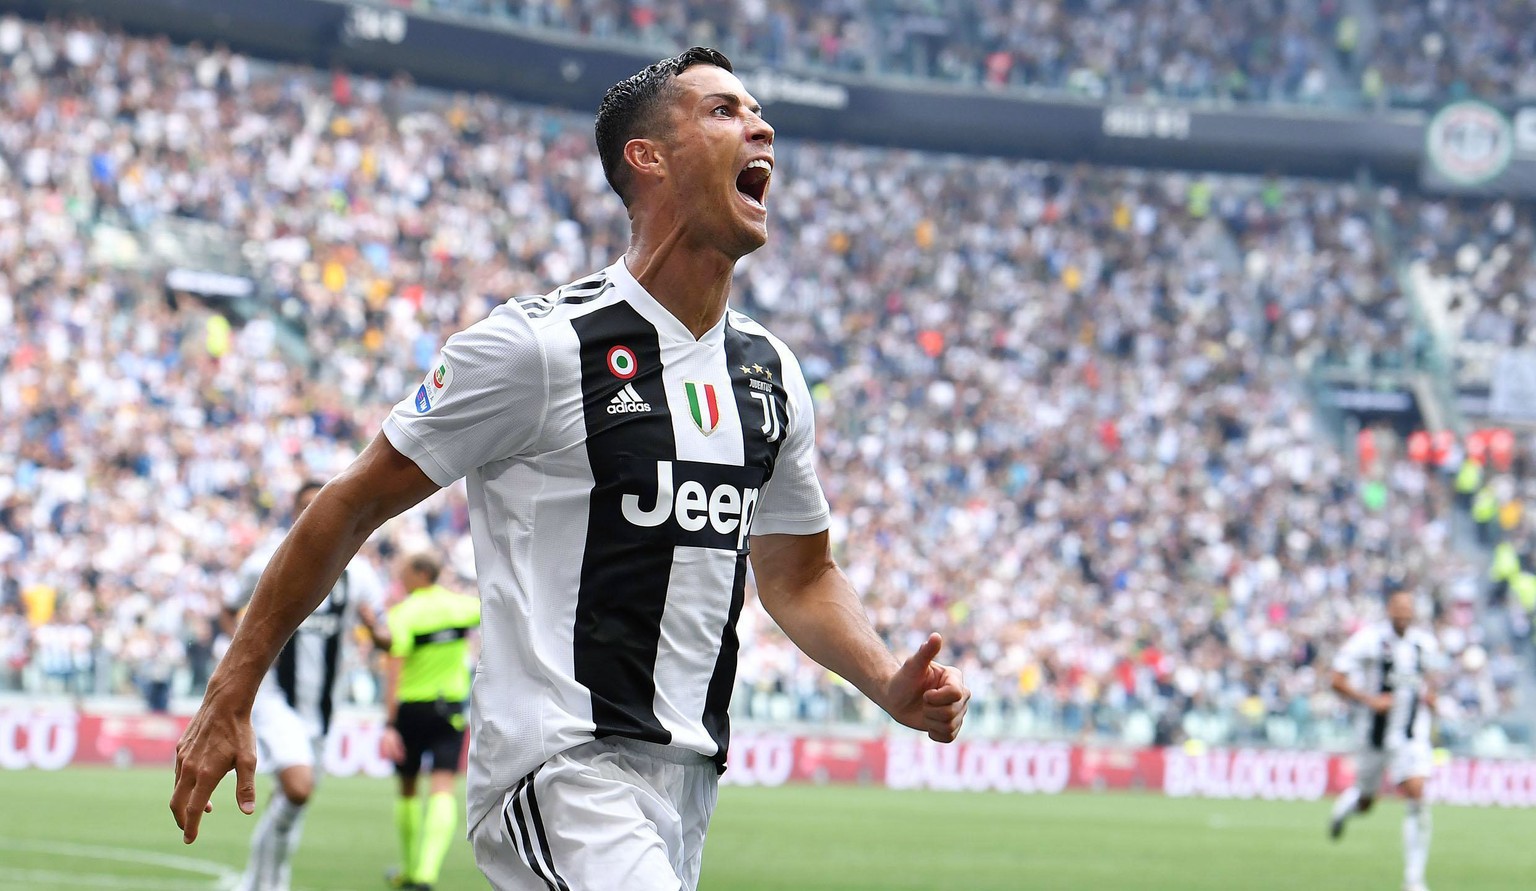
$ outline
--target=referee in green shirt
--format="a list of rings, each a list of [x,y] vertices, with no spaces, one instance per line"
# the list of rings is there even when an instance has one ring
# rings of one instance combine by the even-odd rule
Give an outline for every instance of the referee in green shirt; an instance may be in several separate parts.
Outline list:
[[[409,595],[387,612],[387,623],[392,635],[384,687],[387,727],[383,743],[384,753],[396,763],[401,790],[394,813],[402,847],[402,867],[390,874],[391,883],[400,888],[427,891],[436,883],[456,828],[455,782],[464,740],[466,703],[471,683],[467,634],[481,623],[479,599],[449,591],[437,583],[442,568],[440,560],[431,554],[419,553],[404,557],[398,574]],[[417,798],[417,782],[425,754],[430,753],[430,792],[424,809]]]

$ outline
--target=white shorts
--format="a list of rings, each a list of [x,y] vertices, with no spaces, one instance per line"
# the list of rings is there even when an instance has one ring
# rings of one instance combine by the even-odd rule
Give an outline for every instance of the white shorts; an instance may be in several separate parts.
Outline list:
[[[470,833],[477,864],[496,891],[696,891],[700,872],[705,835],[717,799],[718,773],[713,762],[694,752],[626,739],[608,738],[581,745],[554,756],[506,793],[500,810],[487,816]]]
[[[1366,748],[1356,758],[1356,778],[1355,785],[1363,794],[1374,796],[1380,792],[1384,775],[1395,786],[1414,778],[1426,778],[1430,775],[1433,764],[1432,749],[1426,742],[1406,742],[1401,744],[1377,749]]]
[[[253,705],[251,716],[253,729],[257,742],[258,772],[275,773],[291,767],[302,766],[313,768],[319,763],[323,752],[325,739],[282,698],[274,696],[258,695]]]

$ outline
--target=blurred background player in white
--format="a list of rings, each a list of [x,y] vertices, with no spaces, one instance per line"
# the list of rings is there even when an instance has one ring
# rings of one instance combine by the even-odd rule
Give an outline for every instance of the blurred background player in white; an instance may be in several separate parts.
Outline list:
[[[1405,865],[1404,891],[1426,891],[1425,872],[1431,835],[1431,819],[1423,788],[1432,766],[1431,717],[1436,701],[1429,675],[1437,659],[1438,648],[1434,636],[1415,625],[1415,595],[1409,590],[1396,590],[1388,599],[1386,620],[1367,625],[1351,636],[1334,659],[1333,689],[1343,697],[1366,707],[1365,743],[1357,759],[1356,783],[1336,800],[1330,821],[1330,836],[1338,840],[1350,815],[1369,812],[1386,773],[1407,803],[1403,826]]]
[[[314,790],[339,684],[342,647],[353,629],[361,624],[379,648],[389,648],[389,633],[378,626],[384,598],[381,581],[365,559],[353,559],[319,607],[289,639],[261,683],[250,714],[258,749],[258,770],[275,773],[278,786],[253,833],[249,862],[237,888],[241,891],[287,891],[290,885],[291,859],[300,839],[306,806]],[[276,529],[241,565],[238,585],[225,601],[221,620],[225,633],[233,635],[239,614],[249,601],[264,570],[289,529]],[[290,528],[322,488],[321,482],[307,481],[295,493]]]

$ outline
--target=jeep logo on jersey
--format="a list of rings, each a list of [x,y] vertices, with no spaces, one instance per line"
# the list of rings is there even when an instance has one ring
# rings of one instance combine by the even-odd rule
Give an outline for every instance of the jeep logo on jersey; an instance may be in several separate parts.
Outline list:
[[[635,376],[637,368],[636,358],[634,353],[628,346],[618,345],[611,348],[607,355],[607,364],[610,371],[614,376],[624,380],[630,380]]]
[[[684,461],[658,461],[654,466],[656,484],[654,494],[625,493],[621,498],[622,515],[631,524],[645,529],[672,525],[674,543],[686,546],[745,551],[764,473],[758,468]]]
[[[341,617],[333,613],[325,613],[317,612],[307,617],[300,625],[300,630],[308,633],[331,637],[339,633],[341,629]]]

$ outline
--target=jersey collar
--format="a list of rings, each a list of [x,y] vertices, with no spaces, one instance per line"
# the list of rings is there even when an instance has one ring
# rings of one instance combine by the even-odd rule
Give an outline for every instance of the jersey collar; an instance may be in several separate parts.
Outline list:
[[[663,340],[717,346],[723,343],[727,312],[700,338],[695,339],[691,331],[669,310],[652,296],[636,279],[621,256],[617,261],[608,268],[609,278],[614,284],[619,295],[628,302],[649,322],[654,326]]]

